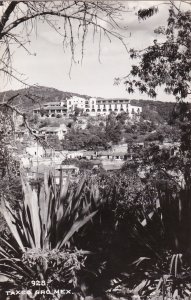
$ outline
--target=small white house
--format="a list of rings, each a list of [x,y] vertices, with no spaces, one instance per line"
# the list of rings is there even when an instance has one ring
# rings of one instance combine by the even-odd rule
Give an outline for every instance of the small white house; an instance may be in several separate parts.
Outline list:
[[[65,124],[62,124],[58,127],[44,127],[39,130],[39,133],[45,136],[51,135],[52,136],[58,136],[59,141],[60,140],[64,139],[64,137],[67,132],[67,128]]]

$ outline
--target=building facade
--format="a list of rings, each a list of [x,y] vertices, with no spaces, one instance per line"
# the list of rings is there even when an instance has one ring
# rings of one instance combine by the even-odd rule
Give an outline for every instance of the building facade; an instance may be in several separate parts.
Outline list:
[[[39,114],[44,115],[48,117],[64,116],[68,116],[75,112],[75,108],[79,109],[84,113],[91,116],[108,115],[112,112],[119,114],[123,112],[128,113],[130,118],[133,118],[133,116],[139,116],[142,111],[142,107],[136,106],[131,105],[130,100],[126,99],[113,99],[91,98],[87,99],[75,96],[66,100],[58,102],[52,102],[44,104],[42,108],[37,108],[33,110],[33,114]]]
[[[45,137],[50,136],[57,136],[59,140],[65,139],[64,138],[64,137],[67,132],[67,128],[65,124],[60,124],[60,126],[58,127],[44,127],[40,128],[39,133],[41,135]]]

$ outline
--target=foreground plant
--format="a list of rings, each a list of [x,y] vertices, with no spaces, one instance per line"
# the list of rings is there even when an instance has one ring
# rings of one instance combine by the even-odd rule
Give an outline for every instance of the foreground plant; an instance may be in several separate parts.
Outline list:
[[[191,213],[190,204],[190,185],[180,186],[175,185],[175,180],[170,180],[168,175],[168,181],[164,179],[160,178],[160,185],[157,185],[158,193],[158,197],[157,206],[155,210],[149,214],[144,213],[145,217],[143,220],[138,220],[133,224],[129,231],[131,238],[139,248],[140,255],[134,262],[131,269],[131,276],[128,277],[128,281],[131,285],[134,291],[143,297],[155,297],[159,296],[171,298],[184,298],[191,295],[191,287],[190,283],[191,279],[190,242],[190,217]]]
[[[19,207],[17,212],[13,211],[8,201],[4,198],[2,201],[2,212],[11,233],[11,237],[6,236],[1,238],[0,255],[0,275],[3,275],[12,280],[14,286],[19,286],[27,289],[31,286],[31,282],[35,280],[46,283],[46,288],[56,288],[61,287],[67,289],[73,289],[78,287],[78,277],[79,273],[84,267],[85,260],[88,252],[76,249],[75,246],[75,234],[95,216],[99,203],[99,193],[96,185],[89,186],[84,178],[79,182],[75,188],[69,188],[69,180],[63,185],[61,176],[59,187],[55,184],[53,175],[45,176],[44,183],[39,189],[32,189],[28,182],[22,178],[23,194],[24,192],[23,202],[19,201]]]

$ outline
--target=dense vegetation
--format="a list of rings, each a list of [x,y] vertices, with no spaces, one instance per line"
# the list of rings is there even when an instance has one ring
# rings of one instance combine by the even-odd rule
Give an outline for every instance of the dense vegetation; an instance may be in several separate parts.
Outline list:
[[[30,288],[32,280],[43,280],[50,283],[46,287],[52,289],[62,287],[72,290],[76,295],[108,298],[113,297],[130,297],[137,294],[146,299],[151,296],[164,295],[185,297],[190,289],[190,257],[189,253],[190,245],[190,226],[188,221],[190,217],[190,170],[190,132],[188,122],[190,118],[189,106],[180,103],[172,122],[166,130],[172,141],[178,138],[181,143],[179,148],[172,143],[170,148],[161,148],[160,144],[150,143],[143,148],[133,149],[135,155],[133,161],[125,163],[121,171],[116,173],[107,173],[102,170],[94,172],[89,169],[85,178],[80,182],[56,186],[52,177],[49,177],[39,189],[33,189],[23,180],[24,199],[19,194],[16,198],[21,200],[17,205],[16,214],[12,209],[9,198],[3,199],[3,214],[12,234],[6,229],[2,236],[0,252],[2,264],[1,273],[7,276],[9,282],[0,285],[4,289],[9,284],[11,288],[19,286],[22,282],[23,288]],[[53,268],[55,276],[51,275]],[[49,195],[48,200],[44,195]]]
[[[82,149],[91,150],[101,150],[110,148],[111,144],[128,143],[128,144],[151,141],[156,141],[163,142],[165,139],[169,141],[179,141],[180,137],[179,130],[177,124],[171,124],[171,120],[169,116],[168,122],[164,123],[164,119],[155,111],[154,111],[148,109],[143,111],[140,118],[133,120],[129,119],[128,115],[124,113],[117,116],[114,114],[109,115],[104,122],[99,120],[99,118],[93,122],[89,122],[86,129],[80,129],[75,127],[75,123],[72,125],[62,142],[63,149],[72,150],[78,150]],[[173,112],[171,111],[171,117]]]
[[[169,119],[162,107],[161,114],[147,107],[139,120],[130,121],[125,114],[117,116],[111,114],[106,120],[93,125],[89,123],[86,129],[78,131],[73,125],[66,136],[65,146],[72,150],[80,148],[85,149],[107,148],[113,143],[118,143],[125,139],[132,150],[132,159],[124,164],[120,172],[107,173],[102,170],[95,172],[88,170],[84,178],[72,183],[67,180],[64,184],[60,175],[60,185],[55,184],[54,175],[45,176],[44,181],[32,188],[22,175],[22,196],[17,182],[12,175],[13,191],[8,187],[1,196],[2,215],[7,225],[0,238],[0,275],[5,277],[0,285],[2,298],[6,299],[6,290],[28,289],[32,293],[37,289],[36,299],[68,299],[68,296],[47,294],[45,298],[40,292],[44,289],[49,290],[63,288],[72,291],[71,299],[97,298],[108,299],[139,297],[143,299],[183,299],[191,295],[191,261],[190,257],[191,235],[191,207],[190,203],[191,187],[191,113],[190,106],[182,101],[178,101]],[[190,29],[190,15],[178,12],[177,16],[171,8],[168,23],[169,31],[164,31],[167,37],[166,47],[156,44],[143,54],[143,63],[133,75],[139,75],[144,84],[137,81],[137,87],[155,97],[155,88],[162,82],[170,93],[182,100],[188,93],[189,70],[188,49],[184,53],[184,57],[180,54],[180,47],[173,44],[185,42],[188,47],[189,36],[185,35]],[[1,158],[7,163],[2,165],[2,183],[5,178],[11,179],[9,165],[14,166],[13,160],[8,160],[6,138],[2,129],[2,141]],[[163,73],[156,73],[156,68],[168,62],[161,60],[164,54],[164,49],[173,71],[165,77]],[[178,69],[178,79],[176,75],[178,58],[178,64],[187,69],[185,73]],[[151,76],[160,76],[148,82],[148,71],[151,67]],[[30,284],[37,281],[44,283],[37,288]],[[152,8],[146,13],[138,13],[144,17],[152,14]],[[145,141],[143,146],[139,147],[135,141]],[[13,291],[10,299],[17,299]],[[147,62],[152,54],[151,65]],[[132,88],[131,82],[125,83]],[[166,145],[162,142],[167,139]],[[17,185],[17,193],[14,192]],[[173,35],[175,29],[177,34]]]

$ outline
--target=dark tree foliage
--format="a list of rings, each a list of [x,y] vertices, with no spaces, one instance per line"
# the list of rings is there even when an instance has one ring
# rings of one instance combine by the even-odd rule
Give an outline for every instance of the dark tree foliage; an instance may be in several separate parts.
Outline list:
[[[139,63],[132,66],[132,68],[129,75],[125,77],[124,82],[129,93],[133,93],[137,89],[142,93],[146,93],[149,97],[153,98],[157,96],[156,88],[160,86],[164,86],[164,91],[168,94],[174,95],[177,100],[184,99],[191,93],[190,87],[191,75],[190,71],[191,67],[191,62],[190,58],[191,54],[191,15],[189,11],[184,12],[184,11],[177,10],[172,6],[169,10],[169,15],[166,27],[161,27],[154,31],[164,36],[164,42],[159,42],[158,40],[154,40],[154,44],[142,50],[138,50],[130,49],[130,55],[132,59],[139,59]]]
[[[152,16],[158,12],[158,7],[154,6],[151,7],[147,9],[140,9],[138,12],[138,17],[139,19],[143,19],[143,20],[147,18]]]
[[[93,133],[89,130],[79,130],[71,129],[66,135],[64,140],[62,142],[63,149],[72,150],[81,150],[79,149],[93,150],[95,151],[101,148],[106,150],[109,146],[104,132],[100,131],[100,129]]]
[[[116,116],[112,114],[110,114],[107,119],[106,124],[105,132],[106,134],[106,138],[110,141],[116,144],[120,141],[121,137],[121,125],[120,118],[118,123]]]

